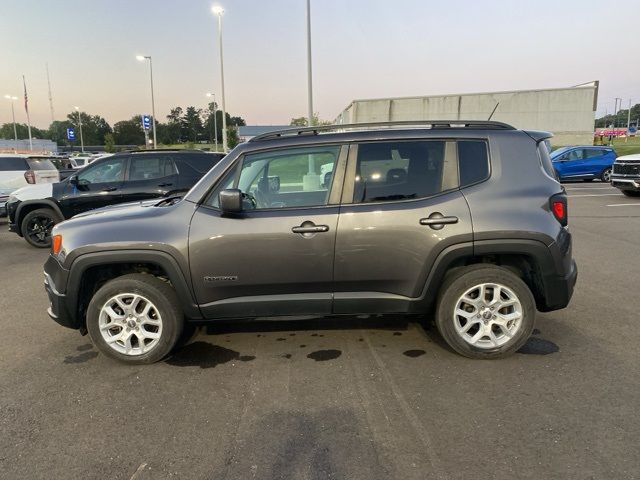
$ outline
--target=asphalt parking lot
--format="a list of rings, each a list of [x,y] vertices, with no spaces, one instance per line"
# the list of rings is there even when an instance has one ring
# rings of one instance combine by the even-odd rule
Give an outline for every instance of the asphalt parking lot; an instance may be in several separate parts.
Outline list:
[[[640,477],[639,355],[640,335],[637,309],[640,273],[640,199],[625,197],[605,183],[568,183],[570,222],[579,270],[578,286],[569,309],[538,316],[535,334],[521,352],[503,361],[472,361],[451,353],[435,331],[401,318],[312,320],[215,325],[163,363],[141,367],[124,366],[99,355],[87,339],[50,321],[46,314],[47,299],[42,286],[42,266],[48,252],[32,248],[0,223],[0,366],[0,478],[132,479],[173,478],[246,479],[541,479],[628,479]]]

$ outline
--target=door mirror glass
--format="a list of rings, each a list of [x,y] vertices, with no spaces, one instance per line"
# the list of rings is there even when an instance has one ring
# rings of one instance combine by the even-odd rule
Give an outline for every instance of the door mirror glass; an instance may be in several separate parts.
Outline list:
[[[218,196],[219,198],[219,206],[223,213],[238,213],[242,211],[242,193],[240,189],[226,189],[221,191]]]
[[[78,180],[76,176],[75,175],[70,177],[69,178],[69,184],[73,185],[77,185],[78,184]]]

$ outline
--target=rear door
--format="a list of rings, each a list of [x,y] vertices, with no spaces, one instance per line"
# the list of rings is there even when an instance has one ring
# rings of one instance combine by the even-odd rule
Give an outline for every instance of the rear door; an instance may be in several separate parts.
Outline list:
[[[191,220],[189,243],[189,260],[195,294],[203,314],[208,318],[241,317],[331,313],[335,240],[342,180],[321,179],[320,168],[325,165],[344,171],[347,148],[340,145],[321,145],[312,147],[292,147],[258,152],[241,157],[197,210]],[[224,215],[218,207],[218,193],[226,188],[239,188],[245,195],[244,210],[238,215]]]
[[[145,200],[160,197],[167,196],[178,189],[178,173],[175,164],[169,155],[160,153],[131,154],[127,174],[122,190],[123,201],[125,202]]]
[[[80,171],[73,177],[74,181],[66,181],[63,192],[59,202],[66,218],[86,211],[122,202],[122,188],[128,156],[119,155],[94,162]]]
[[[412,301],[420,298],[435,257],[451,244],[472,241],[472,228],[469,208],[459,189],[457,154],[459,148],[476,157],[475,162],[487,164],[487,141],[459,142],[444,139],[440,140],[422,140],[371,142],[351,145],[338,227],[334,273],[334,313],[360,313],[405,312],[410,310]]]

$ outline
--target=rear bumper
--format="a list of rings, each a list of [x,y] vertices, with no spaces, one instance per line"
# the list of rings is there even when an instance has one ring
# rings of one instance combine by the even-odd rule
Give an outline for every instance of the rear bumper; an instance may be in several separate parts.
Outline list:
[[[563,276],[559,275],[551,275],[545,276],[543,280],[544,298],[544,302],[538,305],[539,310],[545,312],[557,310],[564,308],[568,305],[572,297],[578,274],[577,265],[572,259],[569,273]]]

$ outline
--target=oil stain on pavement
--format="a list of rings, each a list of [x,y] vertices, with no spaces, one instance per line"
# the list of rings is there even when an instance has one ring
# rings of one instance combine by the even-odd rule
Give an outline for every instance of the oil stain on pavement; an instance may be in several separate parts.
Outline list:
[[[543,339],[535,337],[531,337],[524,346],[520,348],[517,352],[522,354],[545,355],[555,353],[559,351],[559,347],[554,343],[550,341]]]
[[[332,349],[325,350],[320,350],[309,353],[306,357],[318,361],[325,361],[332,360],[336,359],[341,356],[342,352],[340,350]]]
[[[426,352],[423,350],[415,349],[411,349],[413,350],[408,350],[402,353],[404,355],[411,358],[415,358],[424,355]]]
[[[196,366],[205,369],[212,368],[235,360],[244,362],[248,362],[254,360],[256,356],[242,355],[236,351],[205,342],[199,341],[188,345],[177,351],[173,356],[166,360],[167,364],[180,367]]]
[[[94,351],[85,351],[77,355],[66,356],[62,363],[69,364],[76,364],[83,363],[98,356],[98,353]]]

